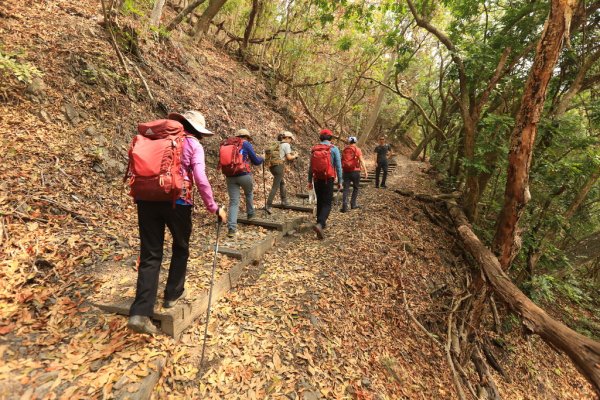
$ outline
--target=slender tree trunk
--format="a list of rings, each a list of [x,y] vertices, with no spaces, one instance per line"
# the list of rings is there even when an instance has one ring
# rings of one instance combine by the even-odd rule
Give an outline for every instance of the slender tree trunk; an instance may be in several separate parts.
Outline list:
[[[150,25],[155,27],[159,26],[162,13],[165,2],[165,0],[156,0],[152,11],[150,21]]]
[[[600,177],[600,167],[598,167],[588,178],[575,197],[568,208],[563,215],[564,220],[569,221],[578,210],[592,188]],[[535,268],[548,243],[553,243],[560,232],[556,230],[549,231],[541,237],[540,242],[536,249],[532,250],[528,256],[528,267],[531,273]]]
[[[173,30],[185,17],[191,13],[200,5],[207,0],[194,0],[186,7],[166,26],[166,30],[169,31]]]
[[[240,54],[244,59],[246,56],[246,52],[248,45],[248,43],[251,37],[254,26],[255,20],[258,13],[259,7],[259,0],[252,0],[252,8],[249,17],[248,22],[245,29],[242,43],[240,49]]]
[[[537,46],[535,58],[529,75],[526,84],[515,126],[511,136],[508,171],[504,205],[499,217],[493,244],[494,252],[498,255],[501,266],[506,270],[519,250],[518,223],[521,217],[525,206],[530,199],[528,180],[533,148],[541,113],[543,109],[546,94],[546,90],[565,38],[569,33],[569,25],[577,0],[552,0],[550,13]]]
[[[209,0],[209,5],[201,16],[198,20],[195,26],[193,35],[197,42],[200,42],[204,36],[208,31],[210,27],[210,23],[226,2],[228,0]]]
[[[367,124],[363,132],[360,136],[357,144],[360,148],[365,144],[372,132],[374,128],[384,99],[385,93],[386,88],[380,85],[375,89],[375,102],[371,108],[371,112],[368,119]],[[384,76],[383,83],[387,83],[392,73],[395,68],[395,56],[391,56],[388,63]]]

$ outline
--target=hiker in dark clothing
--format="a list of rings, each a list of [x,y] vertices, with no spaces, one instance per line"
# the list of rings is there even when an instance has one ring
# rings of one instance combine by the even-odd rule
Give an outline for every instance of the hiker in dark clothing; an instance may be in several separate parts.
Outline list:
[[[278,135],[279,146],[270,150],[273,154],[269,154],[270,157],[266,157],[269,161],[268,163],[269,169],[273,176],[273,184],[268,197],[266,205],[266,210],[269,212],[276,194],[279,189],[282,205],[286,205],[288,204],[285,186],[285,182],[284,177],[286,161],[294,161],[299,155],[291,150],[291,144],[295,138],[293,134],[287,130]]]
[[[377,156],[376,160],[375,187],[378,188],[386,188],[386,182],[388,170],[388,156],[392,155],[391,145],[385,143],[385,138],[380,136],[379,141],[379,145],[375,149]],[[379,179],[381,170],[383,173],[383,175],[380,186]]]
[[[256,154],[251,143],[252,139],[250,132],[245,129],[239,129],[236,136],[243,139],[242,150],[243,161],[246,165],[246,170],[236,175],[226,177],[229,200],[228,237],[234,238],[237,233],[237,221],[240,199],[240,188],[243,189],[245,197],[247,218],[250,219],[254,217],[253,194],[253,180],[250,165],[259,165],[263,163],[264,159]]]
[[[342,153],[343,185],[343,196],[341,212],[346,212],[348,209],[348,200],[350,189],[350,184],[352,184],[353,188],[350,205],[351,210],[360,208],[357,202],[360,180],[360,172],[363,171],[365,179],[368,177],[368,172],[362,155],[362,151],[356,146],[357,138],[351,135],[348,139],[348,143]]]
[[[188,184],[183,187],[188,188],[176,202],[166,201],[136,201],[137,207],[140,242],[141,246],[135,299],[130,309],[130,315],[127,326],[135,332],[154,334],[158,331],[149,318],[153,315],[157,295],[160,267],[162,262],[165,226],[170,230],[173,239],[171,261],[164,295],[163,308],[172,308],[187,295],[184,288],[189,250],[189,244],[192,227],[192,212],[193,200],[190,189],[195,182],[205,207],[209,212],[217,214],[220,220],[224,222],[228,218],[225,210],[217,205],[214,199],[211,187],[205,172],[204,150],[199,141],[203,136],[210,136],[214,134],[206,129],[204,116],[196,111],[188,111],[183,114],[173,113],[169,114],[168,119],[175,120],[183,125],[185,136],[181,158],[181,173]]]
[[[320,131],[320,144],[314,146],[311,150],[311,156],[308,174],[309,190],[314,187],[317,199],[317,222],[313,228],[320,240],[324,239],[324,235],[323,231],[326,227],[327,220],[331,210],[334,188],[334,182],[337,175],[338,183],[338,190],[342,188],[343,178],[341,166],[341,158],[339,149],[330,142],[333,136],[330,130],[324,129]]]

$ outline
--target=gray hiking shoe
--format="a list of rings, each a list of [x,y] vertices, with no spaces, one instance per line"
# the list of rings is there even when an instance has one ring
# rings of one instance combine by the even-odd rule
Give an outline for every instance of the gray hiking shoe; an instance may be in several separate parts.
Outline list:
[[[230,238],[235,238],[237,234],[237,231],[234,229],[229,229],[227,235]]]
[[[179,301],[185,299],[187,295],[187,292],[185,288],[182,293],[177,299],[171,300],[165,300],[163,304],[163,308],[171,308],[175,306]]]
[[[318,223],[314,225],[313,229],[316,233],[318,239],[323,240],[324,238],[323,227],[321,226],[322,225]]]
[[[127,327],[135,332],[149,334],[154,335],[159,332],[152,322],[149,317],[137,315],[129,316]]]

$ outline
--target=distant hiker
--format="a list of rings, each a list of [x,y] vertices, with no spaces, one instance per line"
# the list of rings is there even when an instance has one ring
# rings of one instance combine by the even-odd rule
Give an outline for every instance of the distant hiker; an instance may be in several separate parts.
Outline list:
[[[138,132],[129,150],[129,163],[127,173],[132,196],[137,204],[138,221],[141,247],[135,300],[131,306],[128,327],[136,332],[154,334],[159,332],[150,319],[154,312],[159,280],[159,274],[162,261],[165,225],[169,230],[173,239],[171,261],[165,290],[163,307],[170,308],[186,296],[185,285],[186,270],[189,253],[189,242],[192,229],[192,188],[194,181],[206,208],[209,212],[218,214],[221,221],[225,221],[228,215],[214,200],[211,186],[206,176],[204,150],[199,141],[203,136],[213,135],[205,126],[205,117],[197,111],[187,111],[183,114],[171,113],[166,120],[158,120],[138,125]],[[166,159],[172,160],[168,164],[161,161]]]
[[[388,155],[392,155],[391,145],[385,143],[385,137],[379,137],[379,146],[376,146],[375,151],[377,155],[376,162],[375,185],[376,189],[380,187],[379,180],[380,172],[383,171],[383,176],[381,182],[381,188],[386,188],[386,182],[388,170]]]
[[[282,204],[288,205],[284,176],[286,161],[292,161],[299,157],[297,153],[292,152],[291,144],[295,139],[294,135],[288,131],[284,131],[278,135],[278,141],[271,144],[265,152],[265,162],[273,176],[273,184],[266,203],[266,209],[268,210],[272,207],[273,201],[278,190],[279,190]]]
[[[250,219],[254,217],[253,196],[253,180],[251,170],[251,165],[259,165],[263,163],[264,159],[256,154],[251,143],[252,139],[250,132],[245,129],[241,129],[236,132],[236,137],[229,138],[222,142],[220,147],[219,166],[222,170],[226,178],[229,201],[228,236],[235,237],[237,232],[237,221],[240,199],[240,188],[243,189],[246,201],[246,208],[247,218]]]
[[[341,158],[339,149],[330,142],[333,136],[331,131],[327,129],[320,130],[320,143],[312,147],[308,175],[309,185],[309,189],[314,188],[317,199],[317,222],[313,228],[319,239],[324,239],[324,234],[323,232],[326,227],[327,220],[331,210],[334,188],[334,182],[337,175],[338,183],[338,191],[343,183],[341,164]]]
[[[357,138],[351,135],[348,139],[347,145],[342,152],[341,161],[343,173],[343,196],[341,212],[346,212],[348,209],[348,199],[350,184],[352,183],[353,188],[350,205],[351,209],[356,209],[361,207],[357,205],[357,199],[359,190],[360,178],[360,173],[362,169],[366,180],[368,176],[368,172],[363,158],[361,149],[356,146]]]

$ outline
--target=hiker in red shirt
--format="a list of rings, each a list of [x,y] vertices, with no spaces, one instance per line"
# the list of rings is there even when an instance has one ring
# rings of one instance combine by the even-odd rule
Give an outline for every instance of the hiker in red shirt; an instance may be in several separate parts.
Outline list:
[[[348,209],[348,198],[350,185],[352,182],[353,190],[350,205],[351,209],[357,209],[361,207],[357,205],[357,199],[359,190],[360,178],[360,171],[363,170],[365,179],[368,177],[368,172],[363,158],[361,149],[356,146],[357,138],[351,135],[348,139],[348,143],[342,152],[343,187],[343,196],[341,212],[346,212]]]
[[[177,157],[181,164],[180,174],[176,179],[184,180],[183,190],[180,197],[172,200],[162,201],[139,200],[147,194],[139,190],[137,199],[134,180],[144,181],[137,177],[135,168],[129,170],[132,193],[137,204],[138,220],[141,247],[135,300],[131,306],[128,327],[136,332],[154,334],[158,332],[150,318],[153,314],[157,295],[160,268],[162,262],[165,227],[168,227],[173,239],[172,254],[164,296],[163,308],[171,308],[186,296],[185,280],[189,250],[189,243],[192,230],[192,217],[193,199],[191,195],[192,183],[196,184],[204,205],[209,212],[217,214],[222,223],[227,219],[227,213],[214,200],[211,186],[206,176],[204,150],[199,140],[204,136],[210,136],[214,134],[206,129],[204,116],[197,111],[187,111],[182,114],[172,113],[167,116],[169,120],[178,121],[181,125],[168,120],[156,121],[164,126],[171,124],[177,132],[178,138],[183,134],[181,152]],[[142,167],[151,164],[156,160],[141,160],[130,158],[130,167],[138,162]],[[145,135],[152,136],[152,130],[147,128]],[[136,141],[134,141],[130,155],[134,152]]]

